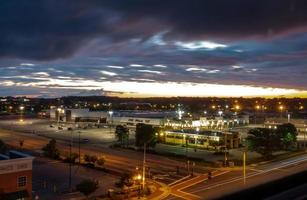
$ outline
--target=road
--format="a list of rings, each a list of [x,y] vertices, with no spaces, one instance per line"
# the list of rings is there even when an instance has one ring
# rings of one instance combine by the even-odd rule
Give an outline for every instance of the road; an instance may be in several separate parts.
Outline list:
[[[170,200],[173,199],[212,199],[221,198],[226,195],[237,192],[275,180],[306,170],[307,166],[307,155],[303,155],[301,156],[263,165],[257,167],[249,168],[247,172],[246,178],[244,183],[243,175],[241,170],[230,170],[232,169],[222,171],[214,172],[212,177],[215,177],[208,181],[208,177],[204,174],[191,179],[186,180],[177,184],[170,186],[170,191],[169,196],[164,199]],[[297,187],[295,191],[302,192],[301,187]]]

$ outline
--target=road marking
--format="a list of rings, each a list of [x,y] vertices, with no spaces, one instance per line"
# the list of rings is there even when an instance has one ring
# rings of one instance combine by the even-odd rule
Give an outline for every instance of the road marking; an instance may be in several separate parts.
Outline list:
[[[169,184],[167,185],[170,186],[174,185],[183,180],[191,176],[189,175],[188,175],[184,177]]]
[[[257,172],[263,172],[264,170],[257,169],[253,168],[250,168],[249,170]]]
[[[182,190],[197,184],[202,182],[208,180],[208,177],[205,178],[200,180],[192,183],[191,184],[180,188],[179,190]],[[212,176],[212,177],[216,177],[230,172],[231,171],[224,171],[220,173]]]
[[[202,182],[206,180],[208,180],[208,178],[207,174],[201,174],[203,175],[199,175],[193,178],[178,184],[170,187],[171,191],[170,194],[175,196],[183,198],[189,200],[193,200],[193,199],[197,200],[202,198],[201,197],[197,195],[190,193],[188,193],[181,190],[183,190],[187,188]],[[230,172],[231,171],[223,171],[211,177],[216,177]],[[211,173],[215,173],[219,171],[214,171]],[[179,187],[177,190],[176,187]],[[173,199],[175,198],[171,198],[169,199]],[[188,183],[191,182],[190,184]],[[184,185],[187,184],[189,185]],[[187,199],[186,197],[187,195]]]
[[[304,159],[298,159],[294,161],[284,162],[282,163],[284,164],[278,167],[276,167],[269,169],[261,171],[263,172],[258,172],[250,174],[251,175],[246,176],[246,179],[249,178],[262,174],[264,174],[272,171],[281,169],[285,167],[296,165],[299,163],[307,161],[307,158],[302,158]],[[238,178],[233,178],[221,183],[218,183],[214,185],[208,187],[195,190],[190,191],[193,193],[195,193],[200,192],[206,190],[212,189],[220,186],[235,182],[244,179],[243,177],[236,177]]]

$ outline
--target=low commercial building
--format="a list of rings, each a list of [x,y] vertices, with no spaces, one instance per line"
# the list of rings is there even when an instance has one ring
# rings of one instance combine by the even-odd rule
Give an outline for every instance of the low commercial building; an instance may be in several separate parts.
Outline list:
[[[15,151],[9,151],[7,155],[0,154],[0,199],[28,200],[32,200],[32,164],[34,157]]]
[[[141,123],[150,125],[155,126],[164,126],[165,122],[167,118],[172,118],[176,116],[176,112],[163,112],[143,111],[115,111],[111,114],[113,115],[108,115],[107,122],[111,124],[118,125],[124,125],[132,127],[136,127],[136,124]]]
[[[199,120],[166,120],[165,126],[167,127],[178,128],[180,129],[185,128],[195,128],[199,127],[200,128],[215,129],[220,130],[234,127],[244,125],[248,125],[249,123],[249,116],[247,115],[239,115],[241,116],[225,117],[220,116],[218,117],[200,117]]]
[[[169,144],[173,144],[186,146],[193,147],[211,149],[218,149],[222,147],[225,147],[229,149],[235,148],[239,148],[240,140],[239,133],[235,132],[230,132],[208,131],[196,131],[190,130],[188,131],[165,131],[163,139],[164,142]]]
[[[59,108],[55,108],[50,110],[50,119],[55,121],[64,122],[95,122],[99,123],[100,122],[106,122],[107,116],[108,116],[108,112],[104,111],[91,111],[88,109],[73,109]]]
[[[275,129],[279,125],[286,123],[292,123],[296,128],[299,133],[307,133],[307,119],[299,119],[281,118],[267,118],[264,124],[264,127],[269,128]]]
[[[147,125],[158,126],[163,126],[164,124],[164,119],[162,118],[149,118],[131,117],[110,117],[112,118],[108,118],[108,122],[114,125],[125,125],[129,127],[133,126],[134,128],[138,123],[149,124]]]

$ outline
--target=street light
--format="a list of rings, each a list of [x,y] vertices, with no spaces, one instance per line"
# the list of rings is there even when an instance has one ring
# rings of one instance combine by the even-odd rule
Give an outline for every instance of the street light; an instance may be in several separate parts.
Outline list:
[[[284,107],[285,106],[281,105],[277,108],[280,110],[280,118],[282,118],[282,113],[284,109]]]
[[[219,112],[218,110],[218,113],[220,116],[221,117],[223,113],[224,112],[220,110]]]
[[[57,108],[58,114],[57,119],[58,117],[57,121],[59,126],[61,113],[63,114],[64,113],[64,109],[60,108]]]
[[[238,110],[240,109],[240,106],[239,105],[235,105],[235,109]]]
[[[22,115],[25,108],[24,106],[20,106],[19,108],[20,112],[20,120],[18,121],[23,122],[23,118]]]
[[[246,182],[246,152],[244,149],[243,156],[243,179],[245,185]]]

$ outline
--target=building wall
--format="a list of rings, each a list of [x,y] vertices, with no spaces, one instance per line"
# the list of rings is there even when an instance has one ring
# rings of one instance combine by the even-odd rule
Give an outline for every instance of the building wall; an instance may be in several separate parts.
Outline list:
[[[147,124],[155,126],[162,126],[164,121],[164,119],[156,118],[144,118],[126,117],[110,117],[106,120],[108,120],[108,123],[117,124],[127,125],[130,126],[134,126],[139,123]]]
[[[180,145],[186,145],[186,142],[189,146],[193,147],[206,148],[214,148],[214,146],[218,146],[220,147],[225,146],[225,139],[227,148],[238,148],[240,143],[239,134],[235,133],[231,134],[224,134],[224,136],[216,136],[202,135],[183,133],[179,133],[168,131],[165,134],[164,142],[166,143]]]
[[[23,190],[27,190],[29,195],[29,200],[32,199],[32,170],[28,170],[26,171],[22,171],[10,173],[2,174],[0,174],[0,193],[9,193]],[[18,187],[18,177],[20,177],[21,176],[26,176],[27,178],[26,186],[24,187]]]

